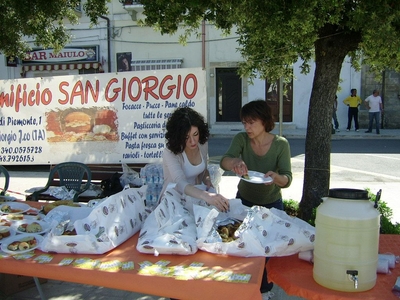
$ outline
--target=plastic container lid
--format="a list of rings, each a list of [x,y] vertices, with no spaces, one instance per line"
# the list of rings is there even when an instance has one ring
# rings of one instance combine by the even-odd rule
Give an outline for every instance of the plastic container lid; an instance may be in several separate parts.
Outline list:
[[[341,188],[338,188],[334,189],[330,189],[329,192],[329,197],[336,198],[348,199],[357,200],[368,200],[368,193],[366,190],[354,189]]]

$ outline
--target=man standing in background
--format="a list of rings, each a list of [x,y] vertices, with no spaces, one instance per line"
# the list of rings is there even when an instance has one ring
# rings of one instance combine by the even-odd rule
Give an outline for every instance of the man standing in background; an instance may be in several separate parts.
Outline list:
[[[381,111],[383,111],[382,99],[379,95],[379,91],[375,89],[374,91],[373,89],[373,94],[369,96],[365,99],[365,104],[366,106],[369,110],[369,124],[368,129],[365,133],[371,133],[372,131],[373,120],[375,119],[376,127],[376,133],[380,135],[380,115]]]
[[[350,96],[343,100],[343,103],[347,105],[349,107],[348,110],[348,122],[346,131],[350,131],[352,119],[354,118],[355,127],[355,131],[357,132],[359,131],[358,116],[358,106],[361,105],[362,101],[360,97],[358,96],[357,95],[357,89],[351,89],[351,96]]]

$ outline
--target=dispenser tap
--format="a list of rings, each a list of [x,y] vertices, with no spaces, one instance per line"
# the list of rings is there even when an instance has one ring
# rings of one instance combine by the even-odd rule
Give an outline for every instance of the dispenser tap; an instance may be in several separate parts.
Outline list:
[[[376,195],[375,200],[374,208],[378,208],[378,201],[380,200],[382,191],[381,188]]]
[[[354,282],[354,288],[357,289],[358,287],[358,271],[356,270],[348,270],[347,269],[346,274],[348,274],[349,279]]]

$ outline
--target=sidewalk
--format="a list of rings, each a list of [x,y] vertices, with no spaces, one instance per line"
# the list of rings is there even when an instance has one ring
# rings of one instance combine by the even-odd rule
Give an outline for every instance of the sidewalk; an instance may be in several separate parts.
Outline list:
[[[332,139],[344,139],[348,138],[355,139],[359,138],[362,139],[381,138],[400,139],[400,129],[381,129],[378,136],[373,129],[372,133],[365,133],[366,128],[360,128],[358,132],[353,129],[348,131],[344,128],[332,135]],[[285,125],[280,128],[278,123],[272,132],[273,133],[282,135],[288,138],[306,138],[307,128],[293,128],[289,125]],[[224,130],[211,130],[212,137],[232,137],[244,129],[240,129]]]
[[[366,129],[361,129],[357,132],[354,130],[346,131],[346,129],[340,129],[340,131],[332,135],[332,139],[344,139],[348,138],[355,139],[359,138],[362,139],[375,139],[379,138],[390,139],[400,139],[400,129],[381,129],[379,135],[375,133],[375,130],[372,131],[372,133],[365,133]],[[288,138],[306,138],[307,129],[292,129],[288,128],[288,129],[282,128],[282,135]],[[278,125],[273,131],[273,133],[278,134],[280,133]]]
[[[163,300],[167,298],[123,291],[59,281],[50,280],[41,286],[48,300],[87,300],[91,299],[130,300]],[[9,190],[23,194],[26,189],[39,186],[44,186],[47,180],[48,171],[10,171],[11,178],[10,183]],[[293,170],[293,184],[287,189],[283,189],[283,198],[300,201],[303,181],[303,175],[302,168],[303,162],[301,158],[293,158],[292,165],[298,164],[298,170]],[[364,133],[365,129],[359,132],[351,131],[350,132],[342,131],[332,135],[332,139],[361,138],[359,139],[382,138],[400,139],[400,130],[386,130],[384,128],[379,136],[373,133]],[[235,198],[236,190],[236,186],[239,180],[238,176],[223,176],[220,185],[220,193],[229,198]],[[35,287],[26,290],[13,295],[6,300],[28,300],[41,299]],[[386,199],[390,199],[394,202],[388,203],[390,207],[397,207],[398,191],[398,184],[390,185],[384,187]],[[284,129],[282,134],[288,138],[305,138],[306,134],[306,129]],[[274,300],[297,300],[302,298],[289,296],[281,289],[275,285],[273,291],[275,294]],[[378,182],[376,186],[369,186],[373,192],[375,188],[382,187],[382,182]],[[219,163],[219,157],[210,157],[212,163]],[[400,220],[400,208],[395,213],[396,220]],[[363,188],[365,187],[361,181],[355,188]],[[334,182],[339,186],[345,186],[340,182]],[[21,198],[21,194],[9,194]],[[279,130],[275,129],[273,133],[279,133]]]

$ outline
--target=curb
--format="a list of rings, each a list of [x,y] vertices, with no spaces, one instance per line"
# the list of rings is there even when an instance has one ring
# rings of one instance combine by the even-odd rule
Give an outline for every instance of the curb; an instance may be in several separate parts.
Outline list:
[[[342,132],[337,132],[331,135],[332,139],[400,139],[400,130],[396,129],[383,129],[379,135],[375,133],[367,133],[363,132],[367,129],[360,129],[360,132],[351,131],[347,132],[346,130],[340,131]],[[306,139],[307,129],[294,129],[292,130],[282,130],[282,136],[286,138],[295,139]],[[237,133],[243,131],[232,132],[226,131],[228,132],[209,133],[211,138],[233,138]],[[273,130],[271,133],[279,135],[279,131]]]

